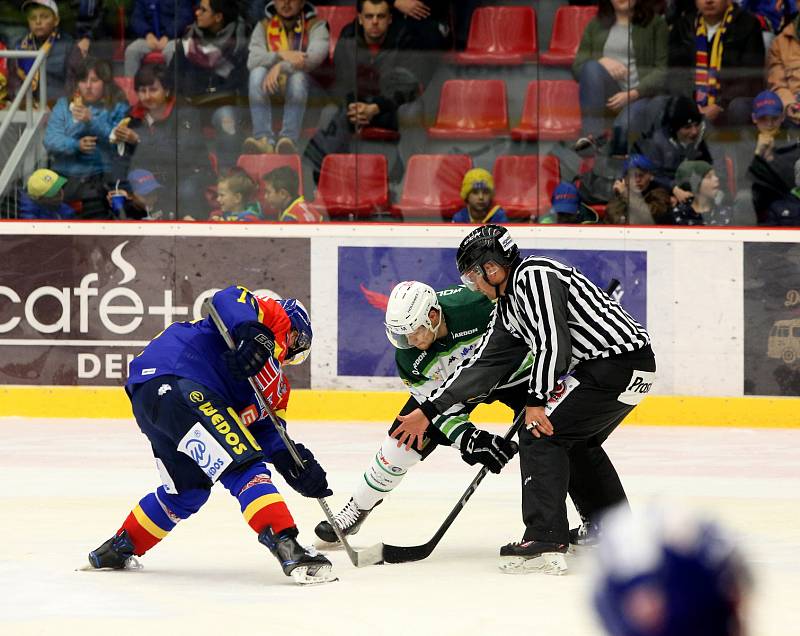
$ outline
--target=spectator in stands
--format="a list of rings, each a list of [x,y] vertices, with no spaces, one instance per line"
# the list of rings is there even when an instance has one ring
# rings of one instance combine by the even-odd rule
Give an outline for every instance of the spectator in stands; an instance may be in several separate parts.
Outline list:
[[[508,223],[506,211],[499,205],[493,205],[494,189],[494,182],[492,174],[483,168],[475,168],[466,172],[463,178],[460,194],[467,205],[453,215],[452,223],[471,223],[476,224],[495,223]]]
[[[250,110],[254,135],[244,141],[244,152],[255,154],[265,153],[296,154],[311,81],[310,74],[327,58],[329,46],[329,33],[325,20],[318,19],[313,5],[303,0],[275,0],[265,7],[266,17],[251,35],[248,58]],[[280,100],[283,104],[282,127],[276,140],[272,123],[273,100]]]
[[[539,224],[593,224],[598,222],[599,218],[596,212],[582,202],[577,187],[571,183],[563,182],[556,186],[551,197],[551,208],[548,213],[539,217]]]
[[[613,196],[607,205],[604,222],[610,224],[650,225],[655,224],[670,224],[670,193],[654,180],[655,165],[646,157],[639,154],[631,154],[624,163],[622,178],[616,181],[613,187]]]
[[[783,30],[776,35],[767,53],[767,80],[768,88],[776,93],[783,103],[788,125],[794,128],[800,128],[800,36],[798,32],[800,25],[800,14],[787,24]]]
[[[144,169],[137,169],[130,172],[127,176],[127,182],[130,187],[130,192],[124,208],[125,218],[141,220],[170,220],[175,218],[174,212],[164,211],[161,199],[164,188],[158,181],[153,173]]]
[[[71,219],[75,217],[75,210],[64,202],[64,195],[63,188],[68,180],[49,169],[40,169],[32,173],[27,182],[27,190],[21,196],[19,207],[19,218],[29,220],[58,219]]]
[[[578,152],[607,142],[606,113],[610,111],[615,115],[612,128],[610,155],[627,155],[629,130],[635,137],[642,131],[645,109],[650,97],[664,92],[668,53],[667,46],[668,32],[665,18],[654,13],[652,3],[646,0],[600,0],[598,14],[586,27],[573,65],[573,72],[580,85],[579,95],[583,120],[583,134],[574,147]]]
[[[419,78],[411,69],[411,62],[407,56],[408,39],[392,20],[391,11],[393,0],[357,0],[358,20],[343,28],[334,53],[336,80],[333,88],[336,104],[325,109],[321,117],[318,131],[306,148],[305,156],[313,168],[314,182],[318,181],[322,161],[327,154],[349,152],[353,133],[369,126],[399,131],[401,120],[414,119],[422,110],[416,101],[420,94]]]
[[[154,173],[156,180],[164,186],[160,196],[161,206],[170,213],[177,213],[178,219],[188,215],[195,219],[207,217],[209,207],[204,193],[215,180],[205,141],[199,131],[194,134],[178,135],[179,122],[176,111],[176,100],[173,88],[173,78],[162,64],[144,64],[136,73],[133,84],[139,100],[131,111],[131,123],[117,132],[127,144],[124,173],[129,170],[144,169]]]
[[[283,222],[315,223],[323,220],[322,215],[311,207],[299,193],[299,178],[297,172],[289,166],[281,166],[271,171],[263,177],[265,183],[264,198],[269,208],[277,214],[277,220]]]
[[[44,65],[47,81],[47,96],[53,102],[64,95],[69,73],[70,57],[74,48],[74,40],[69,34],[63,33],[59,27],[60,21],[58,6],[54,0],[25,0],[22,5],[27,20],[29,32],[15,44],[15,49],[25,51],[36,51],[42,49],[47,50],[47,58]],[[34,63],[34,58],[25,58],[12,61],[10,76],[14,93],[21,87]],[[41,73],[41,69],[36,72],[32,81],[32,88],[35,96],[38,96]]]
[[[800,159],[794,163],[794,181],[795,187],[782,197],[775,200],[770,203],[763,224],[769,226],[795,227],[800,226]]]
[[[65,197],[68,202],[77,200],[82,202],[81,218],[109,218],[106,181],[112,173],[112,153],[116,151],[117,132],[129,109],[128,103],[114,82],[110,65],[107,61],[90,57],[81,60],[78,65],[74,82],[69,91],[73,98],[62,97],[57,102],[50,116],[45,135],[44,144],[49,153],[51,166],[58,174],[67,177],[68,181],[65,187]]]
[[[0,56],[0,110],[5,108],[8,97],[8,68],[6,58]],[[0,40],[0,52],[7,50],[5,44]]]
[[[257,201],[258,185],[245,171],[235,166],[218,179],[216,200],[220,210],[211,214],[211,220],[224,221],[236,221],[255,222],[265,220],[261,207]]]
[[[125,48],[125,73],[126,77],[134,77],[144,58],[153,53],[159,53],[166,65],[170,63],[174,53],[175,40],[180,37],[193,20],[193,0],[135,0],[131,16],[130,30],[135,39]]]
[[[711,163],[712,159],[707,145],[704,140],[705,123],[697,105],[690,97],[678,96],[668,100],[665,105],[662,125],[656,126],[653,131],[634,145],[634,152],[646,156],[655,166],[655,179],[657,184],[665,188],[675,196],[678,202],[683,202],[691,197],[691,192],[684,191],[673,183],[678,166],[685,160],[698,160]]]
[[[773,159],[776,142],[781,137],[785,138],[785,134],[781,136],[781,126],[784,120],[784,107],[778,95],[771,91],[763,91],[753,100],[752,113],[752,120],[757,133],[757,138],[754,153],[769,161]]]
[[[395,0],[392,13],[392,19],[409,35],[409,46],[415,50],[445,50],[451,47],[452,39],[450,19],[451,5],[450,0]],[[464,4],[472,6],[473,11],[475,3],[464,0]]]
[[[693,97],[706,120],[715,128],[745,126],[749,123],[752,98],[762,90],[765,56],[760,24],[755,17],[729,0],[696,0],[697,14],[684,16],[675,23],[669,34],[669,63],[672,93]]]
[[[776,35],[782,31],[793,19],[797,14],[797,5],[796,0],[736,0],[742,9],[748,11],[757,18],[761,26],[765,49],[769,49]]]
[[[732,221],[732,213],[729,207],[722,205],[723,194],[720,188],[720,181],[711,164],[704,161],[684,161],[678,168],[675,178],[676,183],[682,190],[691,192],[693,197],[675,205],[672,211],[672,223],[676,225],[704,225],[711,226],[730,225]]]
[[[201,0],[195,9],[195,21],[188,27],[181,40],[177,41],[174,54],[168,72],[176,78],[176,94],[181,101],[179,136],[202,136],[203,127],[210,123],[216,132],[215,147],[220,168],[227,169],[235,164],[242,143],[239,135],[244,109],[244,95],[247,84],[247,50],[248,42],[245,23],[238,18],[236,5],[228,0]]]
[[[113,48],[113,41],[106,28],[106,3],[101,0],[70,0],[71,15],[66,15],[61,27],[75,36],[76,40],[76,53],[81,57],[92,56],[98,58],[110,58]],[[69,27],[74,17],[74,28]],[[62,2],[62,7],[67,3]]]

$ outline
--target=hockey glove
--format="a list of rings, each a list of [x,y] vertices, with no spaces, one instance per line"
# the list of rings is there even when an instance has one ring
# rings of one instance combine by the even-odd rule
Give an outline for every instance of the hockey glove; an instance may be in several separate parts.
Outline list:
[[[270,329],[258,321],[251,321],[241,324],[234,332],[234,340],[237,344],[236,349],[227,351],[222,354],[232,377],[237,380],[244,381],[260,372],[264,365],[274,352],[274,335]]]
[[[518,450],[516,442],[506,440],[501,436],[492,434],[482,429],[474,428],[470,433],[465,433],[461,441],[461,448],[462,458],[467,464],[474,465],[479,462],[494,473],[499,473],[504,466],[508,463]]]
[[[272,457],[272,463],[291,487],[305,497],[318,498],[331,496],[333,492],[328,486],[326,472],[315,458],[312,452],[301,444],[296,444],[297,450],[306,467],[302,469],[298,467],[288,450],[281,450],[274,453]]]

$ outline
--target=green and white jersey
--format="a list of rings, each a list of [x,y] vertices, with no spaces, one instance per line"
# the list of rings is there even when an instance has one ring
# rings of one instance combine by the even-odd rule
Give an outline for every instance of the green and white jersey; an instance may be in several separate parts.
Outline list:
[[[446,337],[436,340],[426,352],[416,348],[396,350],[395,356],[399,377],[409,388],[412,395],[418,402],[423,402],[450,377],[463,360],[471,358],[487,329],[495,304],[482,294],[471,291],[462,285],[436,291],[448,332]],[[441,430],[456,446],[464,432],[473,426],[469,421],[469,414],[476,402],[485,402],[488,395],[476,395],[467,400],[471,405],[462,404],[454,405],[431,423]],[[496,384],[495,389],[507,387],[528,379],[533,358],[531,353],[522,359],[518,368],[511,374]]]

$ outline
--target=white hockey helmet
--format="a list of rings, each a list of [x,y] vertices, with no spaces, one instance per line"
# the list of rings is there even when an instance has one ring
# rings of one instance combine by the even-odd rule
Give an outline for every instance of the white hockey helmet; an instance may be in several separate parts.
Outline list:
[[[396,285],[390,295],[386,311],[385,324],[387,337],[395,348],[406,349],[414,347],[408,342],[408,336],[423,326],[435,333],[441,321],[441,309],[434,289],[428,285],[417,281],[405,281]],[[429,315],[430,309],[435,309],[440,312],[440,322],[434,326],[431,322]]]

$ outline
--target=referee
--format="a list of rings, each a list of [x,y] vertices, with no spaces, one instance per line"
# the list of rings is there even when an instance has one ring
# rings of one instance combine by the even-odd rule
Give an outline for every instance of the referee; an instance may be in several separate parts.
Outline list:
[[[597,519],[606,508],[626,501],[625,492],[613,465],[601,445],[622,420],[648,394],[657,370],[648,333],[614,300],[574,268],[548,258],[533,256],[523,259],[507,228],[490,224],[475,229],[462,240],[457,253],[457,264],[464,285],[498,301],[485,336],[478,344],[474,356],[464,361],[441,387],[414,411],[398,418],[402,423],[392,434],[400,444],[420,446],[428,422],[451,406],[490,389],[508,370],[509,349],[523,348],[535,355],[528,388],[524,430],[519,433],[524,531],[522,541],[502,546],[500,569],[511,574],[536,570],[559,574],[566,570],[564,555],[571,540],[565,501],[568,489],[585,524],[596,528]]]

